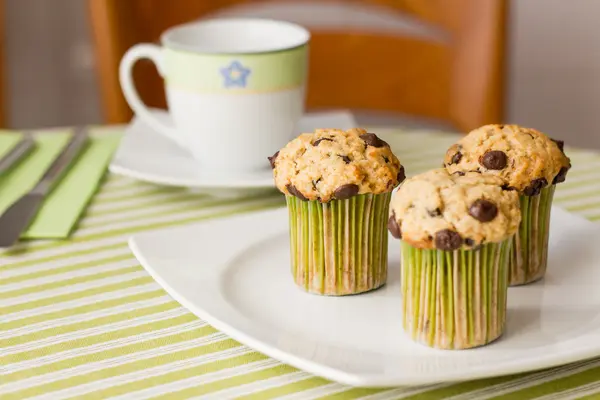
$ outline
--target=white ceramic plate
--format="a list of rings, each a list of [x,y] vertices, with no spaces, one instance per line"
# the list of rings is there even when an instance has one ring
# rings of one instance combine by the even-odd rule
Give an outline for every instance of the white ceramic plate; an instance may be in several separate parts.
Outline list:
[[[287,211],[283,209],[246,215],[136,236],[129,242],[134,254],[145,268],[170,295],[198,316],[233,338],[270,356],[307,371],[345,384],[374,387],[381,386],[412,385],[471,379],[515,373],[555,366],[600,355],[600,227],[555,207],[553,212],[548,277],[534,284],[509,289],[506,333],[497,341],[477,349],[458,351],[435,350],[411,342],[401,331],[399,271],[399,242],[390,238],[390,271],[388,284],[381,289],[367,294],[345,297],[324,297],[307,294],[295,286],[290,275]]]
[[[225,190],[232,190],[247,191],[274,187],[272,171],[268,166],[267,154],[265,156],[265,169],[259,172],[236,175],[226,175],[200,169],[190,154],[146,125],[142,120],[135,117],[125,131],[125,135],[109,167],[113,173],[153,183],[164,185],[194,188],[213,193]],[[327,112],[308,114],[302,118],[296,129],[297,133],[312,131],[320,127],[334,127],[342,129],[348,129],[357,125],[351,113],[344,111]],[[154,109],[153,113],[166,124],[173,125],[167,111]]]

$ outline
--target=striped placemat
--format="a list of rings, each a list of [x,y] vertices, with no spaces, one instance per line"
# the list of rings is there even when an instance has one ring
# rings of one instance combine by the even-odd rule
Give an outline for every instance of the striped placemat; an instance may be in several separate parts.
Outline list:
[[[127,247],[126,240],[135,233],[284,205],[279,194],[218,201],[183,189],[160,187],[109,174],[72,239],[65,241],[33,241],[0,254],[0,398],[4,400],[34,398],[60,399],[67,398],[90,399],[192,398],[295,399],[437,399],[441,398],[464,399],[506,398],[511,399],[545,399],[597,397],[600,392],[600,358],[545,371],[469,382],[382,390],[352,388],[316,377],[275,361],[227,337],[194,316],[167,295],[140,266]],[[567,149],[573,163],[567,181],[558,187],[555,203],[592,220],[600,220],[600,153]],[[410,133],[388,132],[394,149],[410,175],[439,166],[445,149],[457,138],[453,135],[430,132]]]

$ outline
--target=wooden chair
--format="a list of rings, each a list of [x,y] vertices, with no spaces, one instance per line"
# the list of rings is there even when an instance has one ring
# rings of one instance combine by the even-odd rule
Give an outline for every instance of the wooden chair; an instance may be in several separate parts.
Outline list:
[[[442,120],[465,132],[487,123],[502,122],[503,97],[505,0],[457,0],[435,1],[411,0],[337,0],[341,4],[364,3],[387,7],[390,12],[407,14],[446,31],[449,37],[448,42],[428,41],[419,38],[352,30],[351,26],[341,31],[320,31],[311,28],[310,68],[307,99],[307,109],[346,108],[358,110],[390,111]],[[262,3],[258,0],[179,0],[172,2],[161,0],[89,0],[104,114],[108,123],[122,123],[131,119],[131,111],[122,96],[117,73],[120,59],[127,49],[136,43],[157,41],[161,33],[169,27],[203,17],[218,10],[238,4]],[[149,106],[165,107],[163,84],[153,67],[140,61],[134,73],[140,93]]]
[[[7,111],[6,106],[8,94],[7,87],[7,80],[5,50],[6,29],[5,16],[5,4],[4,0],[0,0],[0,128],[3,128],[7,127],[6,115]]]

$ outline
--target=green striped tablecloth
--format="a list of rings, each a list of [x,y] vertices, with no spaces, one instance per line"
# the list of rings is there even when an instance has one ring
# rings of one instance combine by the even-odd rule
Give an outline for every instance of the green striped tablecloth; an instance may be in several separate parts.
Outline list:
[[[129,251],[126,242],[131,235],[140,232],[283,205],[282,196],[276,195],[222,201],[174,188],[159,187],[118,176],[109,175],[71,240],[55,242],[30,242],[0,255],[0,400],[32,398],[131,399],[159,397],[173,399],[201,397],[259,399],[281,398],[290,399],[360,399],[436,399],[535,398],[600,397],[600,358],[541,372],[460,383],[382,390],[358,389],[327,381],[280,363],[234,341],[197,318],[168,296],[143,269]],[[574,164],[567,180],[556,191],[556,203],[591,220],[600,220],[600,153],[566,149]],[[449,134],[390,132],[394,149],[410,175],[438,166],[445,150],[457,137]]]

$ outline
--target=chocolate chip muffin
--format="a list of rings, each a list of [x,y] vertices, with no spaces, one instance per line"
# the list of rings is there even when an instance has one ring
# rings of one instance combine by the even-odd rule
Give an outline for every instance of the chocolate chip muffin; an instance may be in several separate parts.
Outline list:
[[[519,285],[533,282],[543,277],[546,272],[551,205],[556,184],[565,181],[567,173],[571,166],[569,158],[564,154],[564,142],[551,139],[537,130],[514,125],[487,125],[474,130],[448,149],[444,162],[446,169],[452,174],[463,174],[469,171],[501,177],[503,189],[517,191],[520,196],[522,219],[519,234],[515,236],[510,271],[510,285]]]
[[[362,194],[378,194],[390,192],[404,177],[404,170],[386,142],[362,129],[352,129],[345,131],[334,129],[319,129],[314,132],[300,135],[270,159],[278,189],[284,194],[294,196],[302,200],[315,201],[326,203],[334,199],[341,200]]]
[[[403,328],[413,340],[435,348],[448,349],[464,349],[484,345],[498,338],[504,332],[510,250],[521,219],[518,192],[502,190],[502,178],[473,172],[462,174],[450,174],[444,169],[436,169],[406,180],[391,201],[388,228],[392,235],[401,240],[401,281],[403,300]]]
[[[392,190],[405,178],[404,169],[388,145],[375,134],[362,129],[351,129],[346,131],[335,129],[319,129],[312,133],[305,133],[294,139],[269,159],[273,169],[276,186],[286,197],[290,221],[292,272],[295,282],[307,292],[326,295],[344,295],[365,292],[382,286],[387,278],[387,240],[386,223]]]

